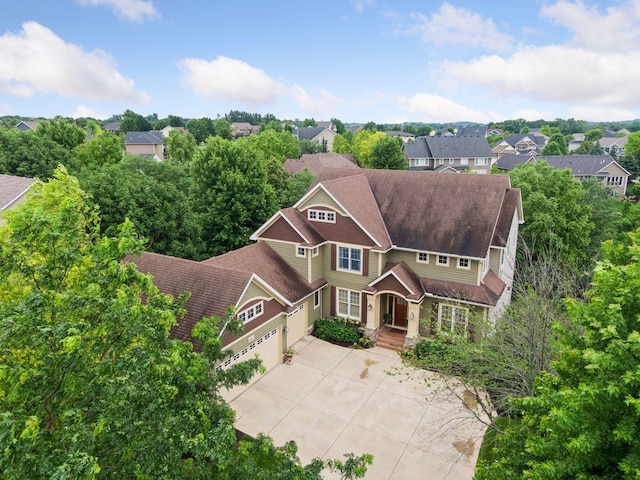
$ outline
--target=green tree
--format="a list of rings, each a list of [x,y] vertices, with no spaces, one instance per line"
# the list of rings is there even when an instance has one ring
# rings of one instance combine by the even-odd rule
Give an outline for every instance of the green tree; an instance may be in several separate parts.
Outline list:
[[[70,151],[77,146],[83,143],[86,137],[86,131],[74,124],[63,119],[53,119],[38,123],[37,133],[41,135],[49,138],[63,147]]]
[[[377,169],[400,170],[406,170],[408,166],[407,160],[402,151],[402,139],[391,137],[385,135],[385,137],[381,138],[374,144],[366,167]]]
[[[378,127],[376,123],[373,121],[368,121],[363,127],[363,129],[372,132],[376,132],[378,131]]]
[[[357,161],[363,166],[368,166],[370,156],[374,146],[378,140],[387,137],[385,133],[363,129],[356,132],[353,137],[352,146],[352,152]]]
[[[513,402],[523,415],[517,425],[507,429],[493,453],[495,458],[493,462],[480,462],[476,474],[477,479],[517,478],[572,479],[576,478],[623,479],[638,478],[640,470],[640,384],[638,369],[640,363],[640,325],[637,313],[640,309],[640,298],[637,294],[640,276],[640,231],[629,233],[629,241],[622,244],[605,243],[603,260],[595,270],[591,288],[586,294],[586,301],[570,300],[568,306],[569,317],[578,328],[562,331],[559,359],[554,363],[555,373],[543,373],[536,382],[537,395]]]
[[[596,141],[589,153],[591,155],[603,155],[604,153],[604,151],[599,142],[600,141]]]
[[[119,133],[124,134],[128,132],[135,131],[150,131],[152,128],[150,121],[141,115],[136,113],[131,110],[125,110],[120,121],[119,129]]]
[[[197,148],[196,141],[192,134],[187,131],[177,130],[171,130],[166,140],[167,153],[166,158],[169,161],[174,163],[183,164],[190,162],[194,155]]]
[[[233,142],[217,137],[207,139],[195,156],[192,167],[195,184],[196,204],[201,216],[202,234],[207,244],[207,255],[216,255],[246,245],[250,235],[272,215],[278,208],[276,197],[272,187],[268,182],[267,169],[263,156],[248,142]]]
[[[316,176],[305,167],[304,169],[292,175],[289,179],[287,186],[287,191],[282,201],[281,208],[286,208],[294,205],[306,192]]]
[[[186,125],[186,129],[192,134],[198,144],[200,144],[206,140],[210,136],[215,135],[215,128],[212,120],[208,117],[204,117],[199,119],[192,119],[188,121]]]
[[[198,325],[193,334],[205,343],[202,355],[192,352],[190,344],[168,339],[169,329],[182,314],[182,301],[158,293],[149,276],[139,274],[131,263],[122,262],[126,254],[139,252],[141,247],[130,223],[125,223],[114,238],[100,236],[97,212],[88,207],[76,180],[61,169],[49,183],[34,185],[32,198],[7,215],[7,223],[0,228],[0,298],[0,461],[0,471],[5,479],[73,478],[78,479],[123,478],[159,478],[163,479],[226,478],[235,444],[234,414],[216,393],[221,386],[244,383],[259,366],[259,359],[250,360],[235,371],[213,371],[210,365],[224,357],[216,331],[219,320],[212,318]]]
[[[123,159],[125,149],[122,137],[114,135],[108,132],[101,132],[73,149],[73,159],[72,164],[75,172],[83,168],[88,167],[96,167],[118,163]]]
[[[336,118],[332,118],[331,121],[335,127],[336,129],[336,133],[339,134],[343,134],[346,132],[346,128],[343,122],[340,120]]]
[[[295,159],[300,157],[300,148],[298,139],[294,137],[291,133],[284,131],[277,132],[271,129],[268,129],[256,135],[252,135],[240,140],[243,144],[247,143],[253,146],[267,158],[273,156],[282,163],[286,159]]]
[[[545,156],[552,156],[563,155],[561,146],[559,145],[557,141],[549,141],[545,146],[542,151],[541,154]]]
[[[299,146],[300,156],[304,154],[312,154],[319,153],[323,152],[323,146],[318,142],[307,139],[299,140]],[[334,139],[335,141],[335,136]]]
[[[224,139],[231,140],[233,136],[232,133],[232,128],[230,123],[224,118],[219,118],[213,121],[213,128],[216,136],[218,136]]]
[[[303,121],[303,125],[301,126],[306,127],[308,126],[313,127],[317,127],[317,123],[315,119],[311,118],[308,118]]]
[[[66,148],[55,142],[47,136],[40,135],[33,131],[20,131],[16,129],[8,130],[0,129],[0,173],[26,177],[36,177],[44,180],[51,177],[56,167],[60,165],[69,165],[71,161],[71,152]]]
[[[184,258],[199,259],[205,247],[200,238],[200,230],[191,199],[192,181],[183,166],[169,162],[157,162],[153,160],[132,156],[117,164],[81,172],[79,178],[82,188],[91,195],[92,200],[101,209],[101,232],[109,236],[115,236],[121,224],[127,219],[133,222],[137,231],[146,241],[146,249],[153,252]]]
[[[584,201],[584,190],[579,182],[575,181],[569,169],[561,170],[553,169],[544,159],[520,165],[510,172],[512,186],[521,189],[525,221],[520,230],[521,236],[534,253],[551,245],[558,245],[568,263],[588,260],[587,255],[590,238],[594,225],[591,219],[592,213],[590,208]]]
[[[352,142],[354,134],[348,131],[343,134],[335,134],[332,146],[332,151],[335,153],[352,153]]]

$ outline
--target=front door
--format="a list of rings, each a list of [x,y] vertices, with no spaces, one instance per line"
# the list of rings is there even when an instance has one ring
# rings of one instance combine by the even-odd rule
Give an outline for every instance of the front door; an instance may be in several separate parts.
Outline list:
[[[407,329],[407,304],[406,300],[400,297],[396,296],[394,298],[394,305],[393,326],[398,328]]]

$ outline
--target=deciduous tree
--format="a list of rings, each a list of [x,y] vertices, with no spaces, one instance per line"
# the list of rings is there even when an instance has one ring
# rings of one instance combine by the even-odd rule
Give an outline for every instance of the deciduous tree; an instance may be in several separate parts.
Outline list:
[[[408,165],[407,160],[402,151],[402,139],[390,137],[385,135],[384,137],[377,140],[372,149],[366,166],[369,168],[395,170],[406,170]]]

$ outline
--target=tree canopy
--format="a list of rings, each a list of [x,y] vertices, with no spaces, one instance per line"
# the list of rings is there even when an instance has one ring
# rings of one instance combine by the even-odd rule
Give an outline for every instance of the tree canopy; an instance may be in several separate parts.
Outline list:
[[[366,167],[376,169],[401,170],[407,170],[407,160],[402,151],[402,139],[390,137],[385,135],[383,138],[379,138],[372,147]]]

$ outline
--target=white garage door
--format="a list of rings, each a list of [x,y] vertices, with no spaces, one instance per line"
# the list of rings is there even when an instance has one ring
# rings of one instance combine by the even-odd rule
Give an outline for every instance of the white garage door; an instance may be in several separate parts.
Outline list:
[[[289,348],[304,336],[307,334],[306,322],[306,312],[303,305],[301,305],[287,315],[287,325],[288,329],[287,338],[287,348]]]
[[[237,362],[251,359],[257,354],[262,361],[264,366],[268,371],[283,360],[281,345],[281,327],[277,327],[259,338],[254,340],[243,349],[227,360],[216,369],[225,369]],[[248,385],[237,386],[229,390],[225,389],[221,392],[224,399],[228,402],[239,395],[243,391],[254,382],[258,380],[261,376],[258,372],[251,380]]]

